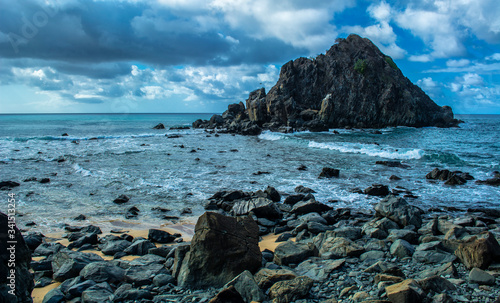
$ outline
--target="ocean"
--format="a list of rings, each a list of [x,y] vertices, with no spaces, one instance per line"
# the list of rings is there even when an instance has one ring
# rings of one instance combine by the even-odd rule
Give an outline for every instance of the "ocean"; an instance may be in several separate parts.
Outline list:
[[[87,217],[86,223],[99,224],[105,228],[133,226],[137,228],[155,226],[171,223],[164,215],[175,217],[198,216],[204,212],[204,204],[209,197],[221,190],[257,191],[272,186],[284,195],[293,194],[295,186],[302,185],[313,189],[317,200],[338,208],[348,207],[369,210],[381,198],[364,195],[358,192],[374,184],[381,184],[410,195],[406,200],[422,209],[454,207],[465,210],[470,207],[500,208],[500,192],[497,187],[475,184],[474,179],[461,186],[447,186],[441,181],[426,180],[425,175],[435,168],[457,170],[470,173],[477,181],[491,178],[494,171],[500,170],[500,115],[456,115],[465,122],[458,128],[441,129],[432,127],[422,128],[394,127],[375,130],[338,129],[320,133],[302,132],[290,134],[275,133],[267,131],[258,136],[243,136],[227,134],[211,134],[199,129],[169,129],[170,127],[189,126],[197,119],[209,119],[212,114],[44,114],[40,115],[0,115],[0,181],[15,181],[22,184],[11,191],[16,194],[19,228],[27,228],[25,224],[35,222],[37,230],[44,232],[58,231],[63,224],[75,224],[74,217],[83,214]],[[317,178],[324,166],[340,169],[340,178],[324,179]],[[376,164],[376,161],[401,161],[408,168],[390,167]],[[7,212],[8,191],[1,191],[0,196],[0,211]],[[125,219],[126,212],[132,205],[141,210],[135,219]],[[130,196],[130,201],[120,206],[112,201],[123,194]],[[167,129],[157,130],[151,128],[162,122]],[[391,175],[399,176],[401,180],[389,181]],[[43,178],[50,178],[50,183],[37,182]],[[157,212],[157,208],[168,209],[165,213]],[[305,164],[306,170],[296,169]],[[39,180],[26,182],[29,178]],[[192,213],[186,215],[187,207]]]

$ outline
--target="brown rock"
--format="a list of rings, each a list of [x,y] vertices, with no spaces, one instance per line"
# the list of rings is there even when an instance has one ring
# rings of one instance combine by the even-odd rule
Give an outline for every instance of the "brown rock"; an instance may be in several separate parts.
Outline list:
[[[426,294],[424,292],[416,281],[412,279],[407,279],[402,282],[392,285],[386,287],[386,292],[389,300],[393,303],[421,303]]]
[[[286,303],[293,302],[306,296],[313,285],[313,280],[306,276],[301,276],[292,280],[282,281],[276,283],[270,288],[269,293],[270,298],[273,299],[273,303]]]
[[[477,236],[482,238],[473,237],[470,241],[459,245],[458,249],[455,252],[455,254],[465,266],[469,269],[476,267],[482,269],[486,269],[494,260],[498,260],[500,257],[500,247],[499,243],[495,239],[494,235],[489,232],[484,232]]]
[[[267,289],[277,282],[287,280],[291,280],[296,278],[296,274],[290,270],[284,269],[280,269],[274,270],[265,268],[261,268],[254,276],[256,282],[261,289]]]
[[[178,284],[182,286],[189,286],[194,288],[217,287],[221,287],[245,270],[254,272],[260,268],[262,257],[258,244],[258,239],[259,229],[257,223],[250,217],[236,219],[236,218],[224,216],[216,213],[207,212],[199,218],[195,228],[195,233],[191,241],[190,250],[186,255],[183,261],[178,277]]]

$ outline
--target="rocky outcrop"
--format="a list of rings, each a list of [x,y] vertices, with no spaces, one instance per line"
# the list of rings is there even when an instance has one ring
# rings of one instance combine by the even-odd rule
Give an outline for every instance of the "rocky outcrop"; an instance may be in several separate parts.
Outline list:
[[[236,133],[252,135],[259,134],[262,129],[285,132],[297,130],[323,131],[332,128],[354,127],[359,128],[378,128],[390,126],[405,126],[420,127],[429,126],[448,127],[455,126],[460,122],[453,118],[452,109],[447,106],[441,107],[436,104],[417,86],[404,76],[391,58],[383,54],[370,40],[351,34],[347,39],[339,39],[327,52],[313,59],[299,58],[282,66],[278,83],[266,94],[264,87],[251,92],[246,102],[246,110],[243,103],[231,104],[226,112],[221,116],[215,116],[209,121],[197,120],[192,127],[217,128]]]
[[[32,302],[31,293],[34,287],[33,277],[30,271],[31,253],[14,221],[9,220],[10,217],[0,211],[0,298],[0,302]],[[10,233],[11,229],[15,233]],[[9,235],[13,236],[10,239]]]
[[[239,218],[235,218],[222,215],[217,213],[207,212],[199,218],[195,228],[195,234],[192,239],[189,251],[184,258],[178,277],[178,284],[182,286],[189,286],[195,288],[203,288],[212,286],[221,287],[244,271],[256,272],[260,268],[262,257],[258,244],[259,239],[258,237],[259,231],[257,223],[251,217]]]

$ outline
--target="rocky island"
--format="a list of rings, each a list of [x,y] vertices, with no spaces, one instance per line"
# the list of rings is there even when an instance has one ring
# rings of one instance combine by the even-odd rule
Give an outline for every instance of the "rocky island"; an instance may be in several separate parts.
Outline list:
[[[385,55],[368,39],[353,34],[344,39],[340,39],[325,53],[313,59],[301,58],[288,62],[282,66],[278,83],[266,94],[264,87],[251,92],[246,102],[246,106],[242,103],[229,105],[227,110],[222,115],[215,115],[209,120],[198,120],[193,123],[193,127],[198,128],[224,129],[229,132],[247,135],[257,135],[264,129],[285,132],[296,130],[324,131],[330,128],[379,128],[393,126],[423,127],[427,126],[448,127],[456,126],[459,121],[455,119],[451,108],[447,106],[440,107],[435,103],[417,86],[404,76],[391,57]]]

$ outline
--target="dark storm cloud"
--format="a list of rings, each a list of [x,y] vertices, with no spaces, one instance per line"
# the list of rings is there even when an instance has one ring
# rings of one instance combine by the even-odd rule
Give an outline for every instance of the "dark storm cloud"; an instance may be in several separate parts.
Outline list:
[[[126,72],[126,68],[117,66],[112,68],[88,67],[89,63],[95,63],[136,61],[154,65],[229,65],[242,63],[266,63],[288,57],[299,51],[276,39],[255,40],[245,36],[241,42],[218,33],[222,30],[230,34],[230,29],[220,29],[217,25],[209,26],[199,23],[194,19],[176,15],[163,7],[153,4],[140,3],[93,1],[75,1],[61,4],[52,8],[40,5],[36,0],[14,1],[0,0],[1,11],[0,16],[0,31],[2,35],[0,39],[0,56],[6,58],[29,58],[72,63],[66,65],[61,63],[54,67],[65,73],[85,75],[94,78],[109,78]]]

